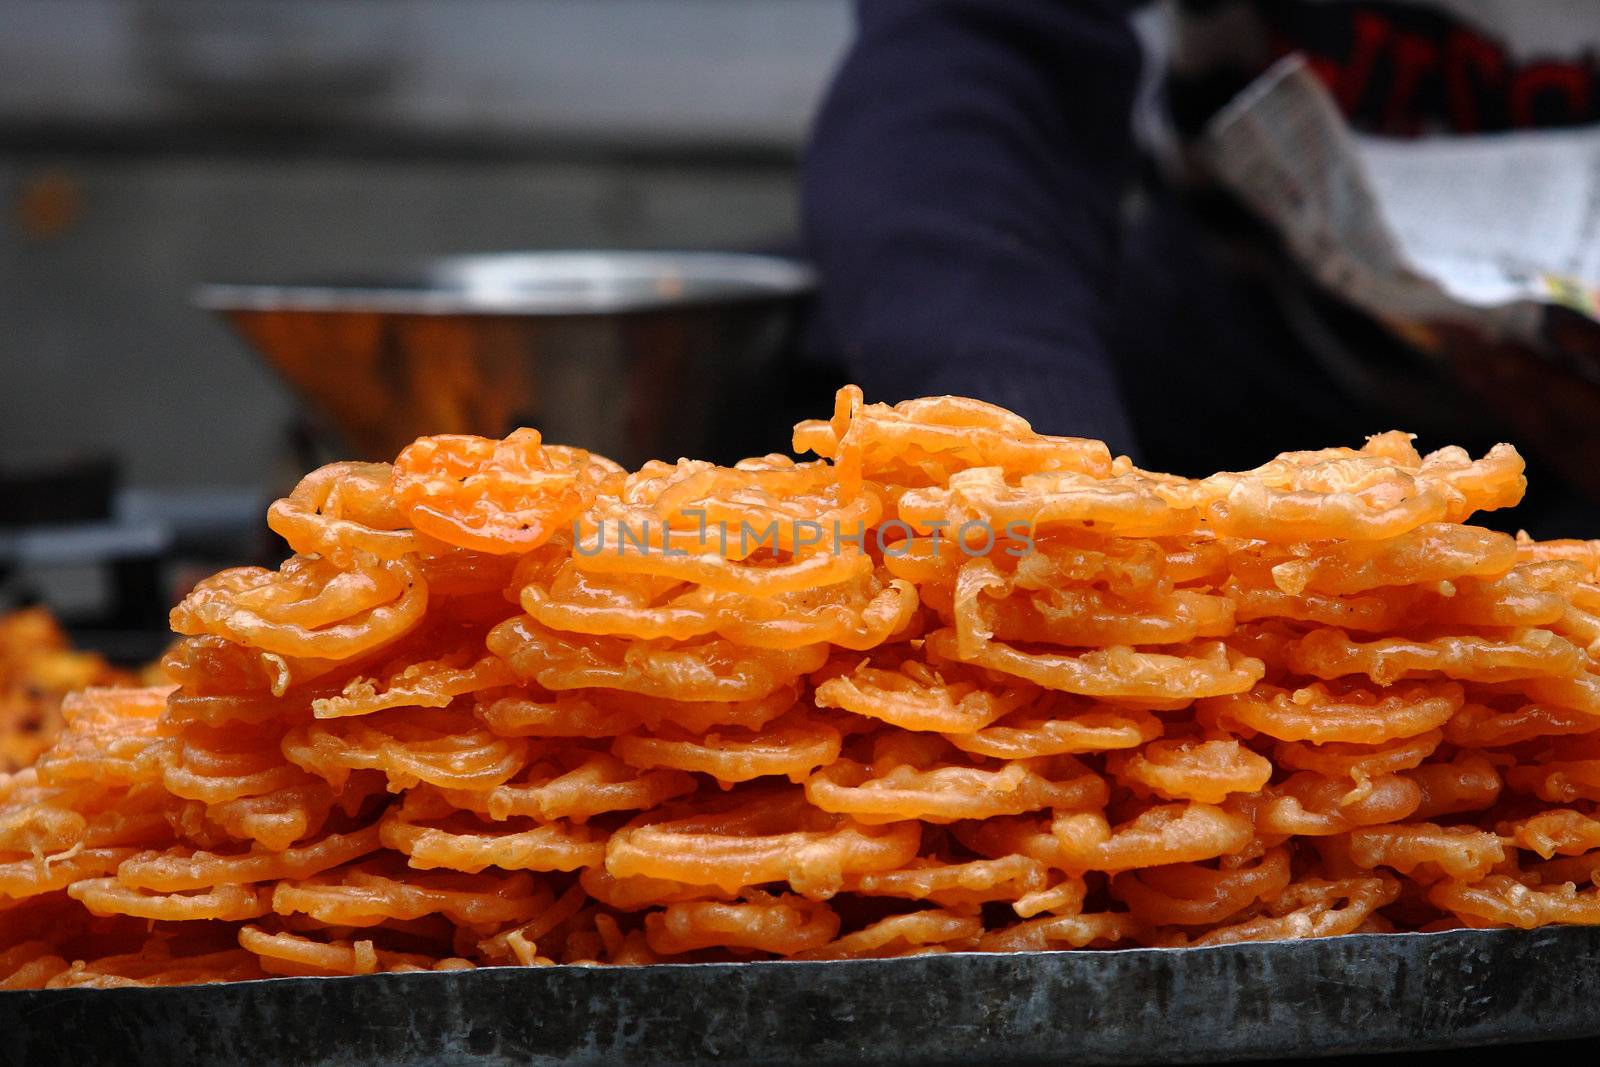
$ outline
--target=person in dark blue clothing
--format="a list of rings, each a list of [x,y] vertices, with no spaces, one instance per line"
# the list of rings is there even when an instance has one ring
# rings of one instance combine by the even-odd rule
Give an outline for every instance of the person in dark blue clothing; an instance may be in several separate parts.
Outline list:
[[[803,171],[804,240],[823,278],[813,346],[839,358],[873,401],[942,393],[972,395],[1016,410],[1042,431],[1100,438],[1154,467],[1194,473],[1253,464],[1280,450],[1354,440],[1395,423],[1430,431],[1421,403],[1393,414],[1393,396],[1353,396],[1306,351],[1305,329],[1282,297],[1291,269],[1269,235],[1182,165],[1186,138],[1257,73],[1291,50],[1305,54],[1356,127],[1385,133],[1462,132],[1595,121],[1600,111],[1594,44],[1600,24],[1568,0],[1538,5],[1497,0],[1441,0],[1425,3],[1344,3],[1337,0],[1188,0],[1165,5],[1169,64],[1159,101],[1176,166],[1156,167],[1150,145],[1137,145],[1132,117],[1140,94],[1142,53],[1133,4],[1099,0],[859,0],[857,38],[820,110]],[[1402,382],[1414,362],[1416,396],[1463,420],[1443,430],[1472,445],[1488,419],[1386,332],[1322,293],[1298,300],[1350,346],[1387,363]],[[1553,34],[1551,21],[1581,28]]]

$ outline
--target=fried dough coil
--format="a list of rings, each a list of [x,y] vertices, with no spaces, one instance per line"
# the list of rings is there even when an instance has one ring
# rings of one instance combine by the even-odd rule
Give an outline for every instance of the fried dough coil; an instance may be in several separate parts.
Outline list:
[[[543,445],[537,430],[518,429],[501,442],[462,434],[420,438],[401,452],[393,467],[391,484],[396,507],[415,528],[451,545],[492,554],[529,551],[544,543],[580,512],[606,480],[621,477],[622,470],[610,461],[578,449]]]
[[[832,941],[839,930],[839,918],[825,903],[787,894],[776,897],[748,890],[738,902],[698,901],[669,904],[645,918],[645,936],[652,950],[664,956],[716,947],[789,955],[818,949]]]
[[[1250,863],[1209,867],[1194,862],[1150,867],[1118,874],[1112,882],[1112,894],[1127,905],[1131,914],[1146,926],[1198,926],[1224,922],[1258,901],[1275,898],[1288,886],[1291,876],[1288,850],[1282,846],[1269,850]]]
[[[1118,780],[1138,792],[1150,793],[1166,800],[1192,800],[1214,804],[1222,802],[1231,793],[1253,793],[1265,786],[1272,775],[1273,764],[1264,757],[1243,747],[1237,740],[1174,740],[1151,741],[1137,752],[1117,754],[1108,759],[1108,767]]]
[[[916,954],[929,948],[950,946],[974,948],[983,928],[980,919],[936,909],[928,909],[890,917],[879,921],[818,948],[796,954],[795,958],[817,960],[878,958]]]
[[[522,922],[550,905],[550,890],[524,871],[485,876],[464,877],[451,871],[410,872],[383,861],[368,861],[303,879],[278,882],[271,894],[271,910],[281,915],[305,914],[331,926],[372,927],[391,920],[411,920],[438,913],[468,926],[482,927]]]
[[[1128,913],[1098,913],[1094,914],[1056,915],[1027,920],[1007,928],[989,933],[980,938],[977,947],[984,951],[1040,951],[1102,947],[1137,938],[1143,932],[1141,924]]]
[[[1099,813],[1077,813],[1057,815],[1049,829],[1059,849],[1059,864],[1068,871],[1104,871],[1112,873],[1143,867],[1205,860],[1241,852],[1254,837],[1250,822],[1212,804],[1190,802],[1152,806],[1129,821],[1114,827]]]
[[[510,663],[518,674],[554,691],[588,687],[619,690],[681,701],[735,701],[760,699],[822,665],[829,651],[824,643],[786,650],[751,650],[718,637],[678,646],[659,642],[631,644],[620,639],[556,633],[522,616],[500,624],[488,637],[489,648]]]
[[[1470,882],[1484,878],[1507,857],[1498,835],[1470,827],[1449,827],[1426,823],[1397,823],[1381,826],[1364,827],[1350,832],[1348,853],[1358,866],[1369,869],[1384,866],[1404,874],[1413,874],[1424,864],[1436,868],[1446,876]]]
[[[900,868],[915,857],[921,839],[920,826],[910,820],[874,827],[808,807],[802,792],[765,795],[721,814],[696,816],[620,829],[606,844],[605,870],[618,878],[639,875],[718,887],[730,891],[770,882],[787,881],[799,894],[821,900],[841,890],[846,875]]]
[[[1246,691],[1263,676],[1263,664],[1252,657],[1239,654],[1220,642],[1202,642],[1194,648],[1191,656],[1144,652],[1123,645],[1080,654],[1030,653],[996,641],[965,657],[960,655],[954,630],[941,629],[927,636],[927,647],[934,655],[971,664],[1020,678],[1046,688],[1101,698],[1128,700],[1186,700]]]
[[[818,707],[838,708],[904,729],[969,734],[979,730],[1026,703],[1037,692],[1030,685],[1012,684],[990,689],[958,676],[946,680],[946,672],[936,672],[923,663],[908,660],[895,671],[863,665],[848,673],[829,678],[816,687],[815,698]]]
[[[712,731],[703,735],[661,736],[630,734],[617,738],[613,751],[628,764],[641,769],[665,768],[708,774],[720,782],[735,783],[773,775],[785,775],[798,783],[818,768],[836,762],[842,741],[839,732],[825,723],[795,716],[767,724],[757,731]]]
[[[358,678],[346,684],[338,695],[313,699],[311,705],[316,718],[336,718],[364,715],[399,707],[445,708],[457,697],[513,684],[515,677],[508,665],[494,656],[473,657],[459,654],[407,665],[386,679],[380,691],[376,679]]]
[[[82,902],[91,913],[102,915],[126,915],[144,919],[175,921],[215,920],[232,921],[252,919],[268,913],[270,906],[268,891],[249,886],[230,884],[219,885],[203,891],[188,893],[155,894],[127,886],[115,878],[88,878],[76,881],[67,888],[69,895]]]
[[[1309,879],[1292,884],[1267,905],[1265,915],[1223,926],[1186,940],[1190,945],[1214,945],[1308,937],[1325,937],[1354,932],[1381,907],[1393,901],[1398,893],[1398,884],[1389,878],[1371,877],[1336,881]]]
[[[1486,682],[1539,678],[1563,678],[1585,670],[1588,660],[1583,650],[1549,630],[1523,628],[1501,635],[1470,635],[1420,639],[1397,637],[1359,643],[1339,629],[1316,630],[1290,646],[1289,665],[1298,671],[1326,680],[1359,673],[1384,686],[1418,674],[1436,672],[1453,679]]]
[[[427,587],[416,564],[408,559],[382,560],[367,553],[354,552],[346,565],[331,557],[294,556],[275,572],[253,567],[233,568],[202,581],[171,613],[173,631],[188,635],[209,634],[277,655],[331,659],[346,659],[401,636],[420,622],[428,602]]]
[[[1030,857],[1014,855],[1001,858],[947,863],[922,857],[900,870],[857,874],[846,879],[846,891],[865,896],[882,896],[929,901],[945,909],[956,911],[968,910],[991,901],[1017,901],[1045,891],[1048,883],[1048,871],[1044,864]]]
[[[385,463],[339,462],[324,466],[306,475],[287,497],[276,501],[267,509],[267,525],[284,539],[296,553],[311,555],[326,555],[357,550],[390,560],[426,550],[427,541],[412,530],[390,492],[393,467]]]
[[[444,800],[460,809],[481,814],[498,821],[514,817],[526,817],[545,822],[568,818],[577,823],[608,812],[648,809],[694,791],[698,783],[691,775],[675,770],[640,770],[607,753],[573,748],[529,764],[516,778],[487,790],[442,789]]]
[[[1067,716],[1049,707],[1015,713],[990,726],[969,734],[947,733],[943,735],[953,746],[975,755],[1006,759],[1023,759],[1048,756],[1105,752],[1134,748],[1159,736],[1163,728],[1160,720],[1147,712],[1096,704],[1087,710]]]
[[[1507,926],[1530,929],[1549,924],[1565,923],[1587,925],[1600,924],[1600,890],[1590,888],[1580,891],[1571,883],[1541,887],[1530,887],[1507,875],[1494,874],[1471,883],[1450,880],[1438,882],[1428,890],[1428,899],[1470,926]]]
[[[355,770],[376,770],[385,773],[393,790],[404,789],[421,782],[445,788],[488,789],[506,782],[525,764],[528,743],[520,737],[501,737],[489,732],[464,713],[446,709],[426,711],[402,708],[355,718],[337,719],[294,727],[283,737],[282,752],[289,762],[339,787]]]
[[[130,888],[162,893],[176,893],[213,887],[304,878],[372,853],[381,846],[376,826],[350,834],[330,834],[314,843],[275,851],[263,850],[233,855],[174,849],[159,853],[142,853],[123,860],[116,869],[117,882]]]
[[[992,769],[953,764],[919,768],[901,764],[881,770],[842,757],[812,774],[805,783],[806,798],[821,810],[848,815],[865,824],[891,823],[908,819],[937,823],[1020,814],[1046,808],[1073,810],[1103,806],[1109,794],[1104,780],[1068,756],[1014,762]]]
[[[1262,682],[1247,692],[1199,701],[1198,714],[1202,722],[1258,732],[1283,741],[1334,742],[1373,744],[1426,733],[1448,723],[1466,699],[1463,688],[1457,683],[1403,685],[1375,690],[1356,686],[1332,687],[1320,681],[1292,690]]]
[[[476,874],[491,866],[506,870],[571,871],[600,864],[607,852],[604,835],[588,827],[559,820],[549,822],[501,820],[488,824],[469,813],[459,812],[441,794],[412,792],[400,806],[391,810],[379,826],[382,843],[406,856],[411,866],[420,870],[446,869]]]

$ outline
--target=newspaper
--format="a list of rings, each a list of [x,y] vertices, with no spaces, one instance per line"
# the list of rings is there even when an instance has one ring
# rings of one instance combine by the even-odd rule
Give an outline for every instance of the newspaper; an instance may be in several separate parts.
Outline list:
[[[1293,257],[1314,279],[1365,311],[1399,329],[1445,323],[1471,328],[1490,340],[1522,342],[1536,349],[1549,349],[1548,309],[1569,307],[1600,332],[1600,128],[1402,140],[1359,136],[1351,131],[1328,92],[1300,58],[1281,60],[1212,120],[1201,142],[1202,159],[1217,178],[1277,230]]]

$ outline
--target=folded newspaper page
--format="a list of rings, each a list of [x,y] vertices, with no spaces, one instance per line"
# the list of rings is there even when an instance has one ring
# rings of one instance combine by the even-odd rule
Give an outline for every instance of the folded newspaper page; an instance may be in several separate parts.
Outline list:
[[[1215,176],[1278,231],[1292,254],[1313,279],[1396,329],[1433,325],[1466,326],[1490,340],[1521,342],[1547,351],[1553,343],[1546,322],[1551,307],[1569,307],[1600,332],[1600,128],[1403,140],[1358,136],[1349,129],[1328,91],[1298,56],[1283,59],[1214,118],[1201,145],[1204,160]]]

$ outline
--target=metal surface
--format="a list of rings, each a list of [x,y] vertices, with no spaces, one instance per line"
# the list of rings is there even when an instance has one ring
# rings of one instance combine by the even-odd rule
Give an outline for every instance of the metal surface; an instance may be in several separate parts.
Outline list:
[[[797,261],[762,255],[701,252],[563,251],[444,257],[410,271],[387,277],[285,285],[212,284],[199,288],[195,300],[200,306],[219,311],[325,311],[406,313],[432,315],[598,315],[755,301],[791,299],[808,293],[815,283],[812,270]]]
[[[0,992],[0,1059],[13,1063],[365,1064],[690,1063],[920,1064],[1193,1062],[1425,1050],[1600,1035],[1600,928],[1551,928],[1538,931],[1463,931],[1418,935],[1375,935],[1198,949],[955,955],[872,961],[493,969],[332,979],[290,979],[188,988]]]
[[[462,432],[499,436],[519,425],[538,426],[548,440],[590,448],[631,466],[650,458],[742,454],[752,437],[769,428],[776,397],[773,370],[799,303],[814,283],[806,265],[773,257],[710,253],[567,252],[502,254],[444,259],[409,275],[320,285],[268,286],[212,285],[198,291],[198,303],[222,313],[303,398],[312,412],[359,456],[387,460],[421,433]]]

